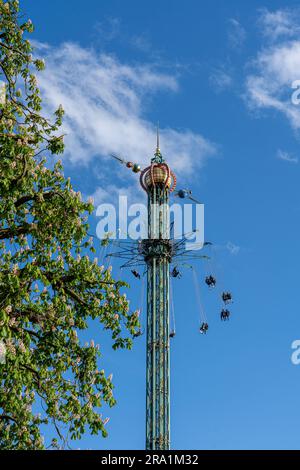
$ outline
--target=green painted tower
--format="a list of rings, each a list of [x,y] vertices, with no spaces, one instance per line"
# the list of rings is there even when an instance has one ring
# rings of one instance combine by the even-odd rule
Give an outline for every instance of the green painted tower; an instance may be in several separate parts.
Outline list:
[[[142,241],[141,249],[147,268],[147,339],[146,352],[147,356],[146,379],[146,450],[170,450],[170,335],[169,304],[170,265],[172,258],[173,247],[170,238],[169,194],[176,188],[176,178],[163,158],[160,151],[158,138],[157,148],[154,157],[151,161],[151,165],[142,172],[140,180],[143,188],[148,194],[148,239]]]
[[[200,314],[200,334],[206,334],[208,330],[208,324],[199,296],[199,286],[197,276],[194,268],[186,263],[193,260],[210,260],[210,256],[198,254],[196,250],[211,246],[210,242],[195,241],[195,247],[190,248],[187,244],[194,238],[199,229],[191,227],[191,232],[183,234],[178,239],[171,232],[169,199],[172,192],[181,200],[188,199],[197,205],[202,204],[195,199],[189,189],[176,190],[176,177],[163,157],[159,147],[159,132],[157,132],[157,147],[149,166],[142,170],[140,165],[124,159],[114,154],[110,155],[136,174],[140,174],[140,183],[148,198],[148,230],[147,239],[113,243],[121,249],[108,255],[109,259],[113,256],[126,260],[121,268],[133,268],[146,265],[147,279],[147,325],[146,348],[146,450],[169,450],[171,446],[170,439],[170,339],[175,337],[175,321],[173,301],[171,297],[172,328],[170,332],[170,277],[182,277],[177,267],[181,264],[193,269],[194,278]],[[208,275],[204,281],[210,287],[215,287],[216,281],[213,275]],[[232,297],[230,292],[223,292],[222,296],[225,306],[231,302]],[[230,312],[224,307],[221,313],[221,320],[229,320]],[[140,280],[141,276],[136,270],[131,270],[132,274]],[[139,330],[135,336],[140,336],[143,330]],[[142,299],[144,290],[142,286]],[[204,230],[203,224],[200,229]]]
[[[176,264],[199,259],[211,259],[206,255],[195,254],[195,249],[186,249],[186,243],[197,230],[184,235],[177,241],[171,237],[169,197],[172,192],[181,199],[190,199],[193,203],[201,204],[193,198],[190,190],[182,190],[176,191],[176,177],[163,157],[159,147],[159,135],[158,133],[156,151],[149,165],[142,172],[140,165],[123,159],[115,155],[111,156],[135,173],[140,173],[140,183],[148,198],[148,231],[147,238],[136,242],[128,243],[124,246],[119,242],[121,250],[106,256],[114,256],[126,260],[122,267],[147,266],[147,321],[146,366],[146,450],[170,450],[170,337],[175,337],[175,328],[170,332],[170,276],[176,277],[180,274],[176,268]],[[206,334],[208,325],[200,304],[200,312],[201,322],[200,333]],[[140,278],[139,272],[131,271],[134,275]],[[211,275],[208,280],[216,282]],[[206,243],[202,246],[208,246],[212,243]],[[224,294],[231,297],[231,293]],[[173,327],[175,322],[173,313]]]

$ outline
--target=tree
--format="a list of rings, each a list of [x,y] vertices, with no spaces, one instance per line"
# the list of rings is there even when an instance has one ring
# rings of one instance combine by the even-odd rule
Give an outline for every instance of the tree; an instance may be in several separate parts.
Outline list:
[[[114,405],[112,378],[97,369],[100,353],[95,344],[82,345],[79,332],[88,328],[88,319],[98,321],[111,333],[113,348],[131,348],[133,337],[139,327],[137,311],[130,313],[128,302],[121,289],[126,283],[113,281],[111,270],[98,265],[92,240],[88,238],[87,216],[93,211],[92,201],[86,202],[72,188],[70,180],[64,177],[61,162],[49,164],[50,155],[61,154],[64,149],[63,137],[58,134],[63,119],[63,108],[57,109],[53,124],[41,114],[41,99],[35,74],[44,68],[43,60],[34,58],[32,45],[25,37],[34,30],[32,23],[21,18],[18,0],[0,1],[0,79],[5,85],[0,106],[0,343],[6,350],[6,363],[0,365],[0,449],[41,449],[45,447],[40,427],[46,424],[57,433],[52,442],[53,447],[60,446],[67,438],[79,439],[88,428],[91,433],[106,436],[105,421],[98,412],[102,404]],[[40,415],[35,412],[37,398],[43,405]],[[67,430],[62,433],[61,425]]]

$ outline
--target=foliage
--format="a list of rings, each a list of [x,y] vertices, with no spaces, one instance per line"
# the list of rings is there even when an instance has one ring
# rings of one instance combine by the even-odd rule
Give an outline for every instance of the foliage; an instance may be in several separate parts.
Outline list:
[[[112,378],[97,369],[100,353],[93,342],[82,346],[79,331],[87,329],[89,318],[98,321],[111,332],[114,348],[130,348],[138,326],[138,312],[130,313],[125,294],[120,293],[124,283],[114,281],[110,270],[99,265],[93,254],[95,250],[88,236],[87,216],[93,211],[92,201],[84,202],[80,194],[73,190],[69,179],[65,179],[61,162],[48,166],[47,159],[51,155],[62,153],[64,149],[63,136],[58,135],[64,113],[61,107],[55,112],[55,119],[52,123],[40,113],[42,104],[36,76],[44,67],[43,61],[34,57],[32,47],[26,36],[33,31],[32,21],[22,21],[17,0],[0,1],[0,78],[5,84],[5,96],[1,97],[0,109],[0,340],[6,349],[6,361],[0,367],[0,449],[44,449],[41,425],[52,425],[58,432],[51,445],[60,447],[67,438],[79,439],[88,427],[92,433],[106,435],[105,422],[98,410],[103,403],[114,405]],[[36,414],[37,403],[42,402],[42,413]]]

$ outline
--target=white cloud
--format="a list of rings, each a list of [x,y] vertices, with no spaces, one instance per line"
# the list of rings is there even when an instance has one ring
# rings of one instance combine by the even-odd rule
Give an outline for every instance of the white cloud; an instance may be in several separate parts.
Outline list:
[[[96,158],[103,159],[112,152],[141,163],[148,163],[155,146],[155,127],[146,117],[147,107],[151,98],[158,92],[176,93],[179,88],[178,81],[174,75],[160,72],[152,65],[128,65],[107,54],[98,54],[93,50],[84,48],[72,43],[66,43],[56,48],[36,43],[37,49],[41,51],[46,60],[46,71],[39,75],[39,82],[47,112],[51,112],[61,103],[66,111],[64,123],[64,131],[67,135],[66,140],[66,155],[72,162],[88,164]],[[174,169],[187,175],[192,173],[196,167],[200,167],[208,156],[215,152],[215,146],[201,135],[188,130],[178,130],[164,127],[161,131],[161,150]],[[159,119],[159,109],[156,115]]]
[[[299,159],[296,157],[292,155],[285,151],[282,151],[280,148],[277,152],[277,158],[281,160],[286,161],[290,163],[298,163]]]
[[[229,21],[228,34],[228,38],[229,44],[232,48],[237,49],[241,49],[245,41],[246,37],[246,32],[244,28],[238,20],[234,18],[230,18]]]
[[[255,110],[272,109],[282,113],[288,120],[293,129],[298,131],[300,128],[300,91],[299,87],[300,83],[300,8],[278,9],[272,12],[266,9],[261,11],[259,19],[259,24],[264,37],[270,40],[262,46],[254,61],[248,65],[249,74],[246,78],[246,93],[245,97],[250,108]]]
[[[265,10],[260,18],[260,22],[264,35],[278,40],[264,45],[258,53],[255,60],[250,64],[250,72],[246,79],[246,97],[249,107],[253,109],[273,109],[279,111],[287,118],[294,129],[300,129],[300,106],[296,106],[292,101],[294,91],[292,87],[293,82],[300,79],[300,26],[292,23],[293,17],[291,11],[287,12],[281,10],[271,13]]]
[[[278,39],[287,38],[291,38],[300,34],[299,13],[299,9],[292,9],[286,8],[273,11],[269,11],[268,9],[262,9],[261,12],[258,23],[261,29],[264,36],[273,41]]]

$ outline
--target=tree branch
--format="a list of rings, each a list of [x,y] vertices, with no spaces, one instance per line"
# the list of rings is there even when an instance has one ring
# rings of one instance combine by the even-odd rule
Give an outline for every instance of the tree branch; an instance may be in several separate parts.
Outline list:
[[[18,421],[14,418],[8,415],[2,415],[4,414],[0,415],[0,419],[10,421],[16,422],[14,423],[18,424]]]
[[[27,195],[22,197],[18,200],[15,203],[15,207],[17,208],[26,203],[32,201],[37,200],[39,196],[39,194],[36,194],[32,195]],[[64,196],[60,193],[57,191],[51,191],[41,194],[44,200],[49,200],[55,196],[57,195],[58,196],[65,200]]]
[[[14,237],[14,236],[23,235],[30,233],[33,224],[27,224],[27,223],[22,226],[17,227],[13,229],[12,228],[4,229],[0,229],[0,240],[2,240]]]
[[[17,49],[16,49],[11,46],[9,46],[2,42],[0,42],[0,47],[2,47],[6,49],[16,53],[18,54],[26,60],[26,62],[29,62],[28,57],[23,53]]]

